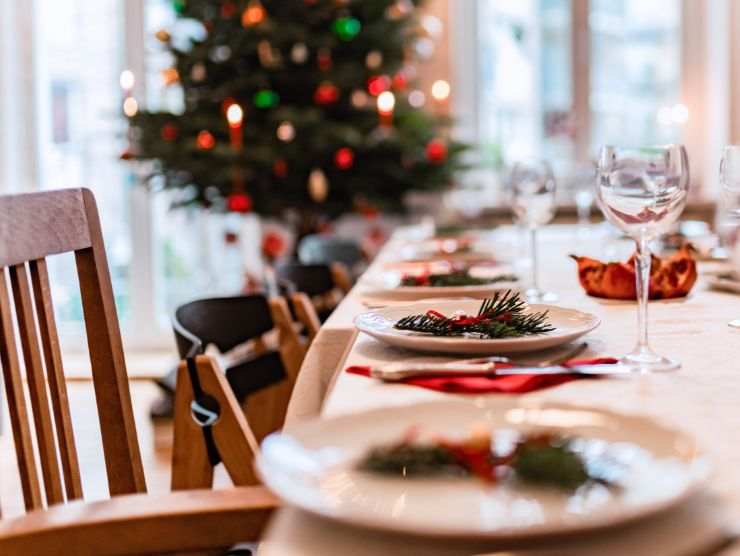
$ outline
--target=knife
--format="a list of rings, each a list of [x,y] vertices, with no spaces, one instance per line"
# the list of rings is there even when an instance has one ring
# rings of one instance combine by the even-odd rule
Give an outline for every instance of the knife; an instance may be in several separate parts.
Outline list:
[[[431,363],[407,364],[394,364],[370,368],[370,376],[384,381],[391,382],[413,377],[442,375],[440,376],[448,376],[460,375],[475,376],[537,375],[577,374],[582,375],[626,375],[636,373],[636,369],[629,365],[619,363],[610,364],[581,365],[568,367],[561,365],[555,365],[544,367],[497,367],[495,362],[490,363],[468,364]]]

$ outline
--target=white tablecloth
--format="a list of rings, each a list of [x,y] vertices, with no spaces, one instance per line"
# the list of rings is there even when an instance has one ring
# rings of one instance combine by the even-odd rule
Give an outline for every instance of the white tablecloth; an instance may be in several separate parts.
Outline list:
[[[725,516],[732,522],[740,523],[740,367],[740,331],[726,326],[729,320],[740,318],[740,296],[712,291],[700,280],[691,295],[684,300],[655,302],[650,304],[650,338],[656,351],[681,360],[682,371],[632,380],[612,379],[573,382],[526,395],[530,398],[602,406],[619,411],[646,414],[682,428],[695,435],[712,460],[715,470],[711,485]],[[326,323],[308,354],[297,383],[289,410],[286,429],[305,418],[319,416],[328,417],[374,408],[437,399],[450,395],[401,384],[383,384],[363,377],[340,372],[348,365],[375,363],[420,356],[385,346],[363,334],[356,337],[352,325],[353,316],[367,309],[363,303],[369,287],[370,276],[380,271],[383,264],[397,256],[406,240],[397,235],[385,248],[363,278]],[[619,355],[631,349],[635,339],[636,308],[634,304],[595,299],[586,296],[578,285],[575,263],[566,256],[571,253],[610,259],[630,254],[631,245],[617,242],[600,233],[578,234],[573,226],[553,226],[541,233],[541,281],[545,288],[557,292],[560,305],[594,313],[602,319],[602,325],[587,337],[590,351],[583,355]],[[283,542],[281,554],[325,554],[319,547],[350,534],[337,526],[316,525],[316,521],[294,510],[282,510],[268,536],[273,542]],[[510,257],[524,246],[517,232],[510,228],[491,234],[491,248],[502,258]],[[288,552],[301,530],[310,538],[313,532],[323,531],[316,545],[303,544],[300,552]],[[690,531],[676,518],[676,532],[688,536]],[[686,552],[644,552],[635,547],[633,554],[682,554]],[[403,541],[388,539],[399,555]],[[701,514],[718,530],[716,518]],[[702,536],[697,528],[695,538]]]

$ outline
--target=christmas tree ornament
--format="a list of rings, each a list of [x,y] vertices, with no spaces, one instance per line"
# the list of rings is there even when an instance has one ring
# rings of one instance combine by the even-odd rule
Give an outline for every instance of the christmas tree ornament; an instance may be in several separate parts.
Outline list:
[[[179,74],[177,68],[168,68],[161,71],[162,80],[164,85],[167,86],[173,85],[179,81]]]
[[[207,73],[205,65],[199,62],[192,66],[190,74],[191,79],[196,82],[200,82],[206,79]]]
[[[314,102],[319,105],[325,105],[332,104],[338,101],[339,97],[339,90],[335,85],[330,82],[322,82],[317,88],[314,94]]]
[[[408,84],[408,79],[403,71],[399,71],[393,76],[392,81],[392,87],[398,91],[402,91],[405,90]]]
[[[177,125],[171,122],[162,126],[160,135],[164,141],[171,142],[177,139],[179,132]]]
[[[369,103],[369,96],[362,90],[358,89],[353,91],[350,97],[350,101],[353,107],[360,109],[367,107]]]
[[[196,144],[199,149],[204,150],[210,150],[214,148],[216,141],[214,137],[208,130],[203,130],[198,133],[196,140]]]
[[[258,44],[258,55],[261,65],[266,68],[274,68],[279,66],[281,61],[280,58],[279,53],[274,50],[268,40],[261,40]]]
[[[237,12],[237,7],[235,3],[231,0],[227,0],[222,3],[221,8],[221,17],[225,19],[229,19],[235,16]]]
[[[269,231],[263,235],[261,248],[263,256],[269,261],[274,261],[285,254],[287,249],[287,243],[283,234],[276,231]]]
[[[385,75],[376,75],[370,77],[367,82],[368,92],[373,96],[378,96],[383,92],[388,90],[391,85],[391,81],[389,77]]]
[[[295,129],[293,125],[288,121],[284,121],[277,127],[276,134],[278,139],[285,142],[289,142],[293,140],[295,136]]]
[[[230,58],[232,53],[231,48],[225,45],[221,45],[214,48],[210,50],[209,56],[212,61],[216,63],[221,63],[226,61]]]
[[[123,102],[123,111],[125,116],[130,118],[134,116],[138,113],[138,103],[134,97],[126,97]]]
[[[441,139],[433,139],[426,145],[426,156],[428,161],[435,164],[441,164],[446,160],[448,152],[446,144]]]
[[[390,20],[398,20],[408,16],[414,11],[414,7],[410,0],[397,0],[385,9],[385,17]]]
[[[350,147],[344,147],[339,149],[335,152],[334,159],[335,164],[339,169],[344,170],[348,170],[353,166],[355,157],[354,152]]]
[[[171,36],[169,32],[168,31],[164,29],[159,29],[155,34],[155,38],[161,42],[163,43],[167,43],[171,40]]]
[[[277,105],[279,101],[279,95],[275,91],[268,89],[263,89],[256,92],[253,97],[253,101],[256,107],[263,109],[271,108]]]
[[[276,177],[283,178],[287,177],[288,171],[288,164],[283,158],[275,160],[273,164],[273,172]]]
[[[361,29],[361,24],[359,20],[353,17],[340,17],[334,21],[332,28],[336,36],[341,40],[347,42],[355,38]]]
[[[308,46],[304,43],[300,42],[294,44],[291,49],[290,56],[291,60],[296,64],[303,64],[307,61],[309,53]]]
[[[415,89],[410,92],[408,96],[408,103],[414,108],[419,108],[423,107],[426,101],[426,95],[421,90]]]
[[[413,47],[414,51],[419,58],[423,60],[428,60],[433,56],[435,48],[434,41],[427,37],[421,37],[415,41]]]
[[[243,27],[247,28],[258,25],[264,21],[267,15],[265,9],[260,1],[261,0],[250,0],[242,14],[241,20]]]
[[[328,71],[332,66],[332,62],[331,49],[323,47],[318,50],[317,55],[317,62],[318,66],[321,71]]]
[[[228,195],[227,200],[227,207],[230,212],[241,213],[247,213],[251,211],[253,206],[253,202],[251,197],[246,192],[236,191]]]
[[[329,187],[328,181],[324,172],[320,168],[316,168],[310,172],[308,183],[308,192],[311,199],[317,203],[323,203],[326,199],[328,197]]]
[[[365,60],[366,67],[371,70],[376,70],[382,65],[383,61],[383,56],[381,52],[377,50],[373,50],[367,53]]]
[[[173,0],[173,7],[174,11],[178,14],[182,14],[185,10],[186,6],[186,0]]]

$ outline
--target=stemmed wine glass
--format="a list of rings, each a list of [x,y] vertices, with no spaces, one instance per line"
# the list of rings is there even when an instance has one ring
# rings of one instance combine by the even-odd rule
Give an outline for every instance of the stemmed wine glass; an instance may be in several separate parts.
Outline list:
[[[607,146],[602,148],[598,162],[597,193],[602,210],[609,221],[635,240],[637,247],[635,261],[638,308],[638,337],[637,344],[633,351],[623,357],[623,362],[634,366],[642,372],[665,371],[679,369],[680,363],[655,353],[649,346],[647,313],[651,260],[649,242],[669,229],[678,219],[686,203],[689,184],[689,168],[686,150],[681,144],[669,146],[626,149]]]
[[[721,160],[719,176],[721,188],[718,229],[723,245],[728,251],[736,274],[740,272],[740,145],[725,146]],[[728,324],[733,327],[740,328],[740,319],[735,319]]]
[[[538,160],[518,162],[513,166],[510,176],[510,185],[512,197],[512,208],[516,221],[529,229],[532,271],[531,286],[525,293],[529,302],[555,301],[558,297],[552,293],[545,293],[539,288],[538,273],[537,244],[536,234],[538,227],[551,221],[554,216],[556,207],[555,194],[556,184],[551,167],[546,161]]]

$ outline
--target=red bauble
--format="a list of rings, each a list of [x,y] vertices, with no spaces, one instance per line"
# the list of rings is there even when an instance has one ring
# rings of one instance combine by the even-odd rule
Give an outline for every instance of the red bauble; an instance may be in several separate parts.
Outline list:
[[[367,84],[368,91],[371,95],[376,96],[385,91],[389,89],[391,85],[391,81],[389,77],[385,75],[377,75],[369,78]]]
[[[346,170],[352,167],[354,163],[354,159],[355,155],[353,150],[347,147],[344,147],[337,150],[334,156],[334,160],[335,164],[338,168],[342,170]]]
[[[401,71],[397,72],[392,79],[392,84],[394,89],[401,91],[407,88],[408,82],[406,75]]]
[[[168,123],[161,127],[161,135],[162,139],[169,142],[173,141],[177,138],[179,131],[178,127],[173,123]]]
[[[227,206],[229,211],[240,213],[247,213],[251,211],[253,203],[251,198],[248,194],[241,192],[230,194],[227,199]]]
[[[269,259],[275,259],[283,255],[286,249],[286,242],[283,236],[276,232],[269,232],[264,235],[262,242],[262,252],[265,257]]]
[[[285,178],[288,173],[288,167],[287,162],[283,159],[276,159],[273,165],[273,172],[277,177],[281,178]]]
[[[235,3],[230,1],[227,1],[222,4],[221,9],[221,14],[222,18],[227,19],[232,18],[237,12],[237,7]]]
[[[339,99],[339,89],[333,84],[329,82],[324,82],[318,86],[314,94],[314,103],[321,105],[326,105],[334,103]]]
[[[203,130],[199,132],[196,140],[196,144],[199,149],[204,150],[208,150],[212,149],[215,145],[215,138],[208,130]]]
[[[438,139],[434,139],[427,144],[426,149],[426,156],[429,162],[437,164],[444,162],[446,160],[448,152],[446,144]]]

